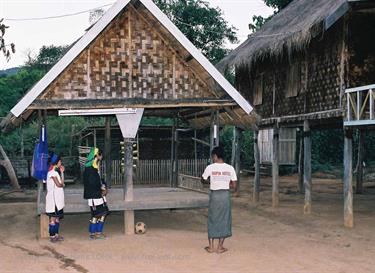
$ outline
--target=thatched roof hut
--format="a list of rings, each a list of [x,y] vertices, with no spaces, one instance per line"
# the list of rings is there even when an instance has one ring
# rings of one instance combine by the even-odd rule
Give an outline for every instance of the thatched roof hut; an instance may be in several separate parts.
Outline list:
[[[280,57],[286,53],[290,53],[295,50],[301,50],[307,46],[313,38],[323,34],[329,28],[343,15],[349,10],[351,0],[295,0],[277,14],[258,31],[250,36],[246,41],[233,51],[217,65],[222,70],[229,66],[245,64],[250,65],[259,59],[263,59],[269,56],[275,56]]]

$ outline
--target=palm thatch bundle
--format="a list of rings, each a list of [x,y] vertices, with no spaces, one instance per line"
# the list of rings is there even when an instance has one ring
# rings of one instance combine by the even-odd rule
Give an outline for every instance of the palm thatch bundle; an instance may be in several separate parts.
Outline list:
[[[277,14],[258,31],[251,35],[246,41],[233,51],[216,66],[223,72],[229,66],[251,65],[258,60],[268,57],[281,56],[286,52],[289,54],[295,50],[300,50],[305,48],[313,38],[323,33],[329,26],[326,25],[329,23],[327,19],[338,11],[342,11],[340,16],[348,10],[348,0],[295,0]]]

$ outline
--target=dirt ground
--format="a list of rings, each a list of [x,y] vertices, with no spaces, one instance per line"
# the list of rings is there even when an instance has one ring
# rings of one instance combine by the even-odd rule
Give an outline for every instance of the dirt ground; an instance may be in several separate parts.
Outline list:
[[[296,192],[296,177],[281,177],[280,208],[271,209],[270,177],[262,180],[261,202],[256,205],[252,204],[250,185],[252,178],[242,178],[240,197],[233,198],[233,237],[226,242],[229,252],[222,254],[208,254],[203,249],[206,245],[206,225],[207,213],[205,209],[195,210],[136,212],[136,220],[145,222],[148,227],[147,233],[143,235],[126,236],[122,234],[122,215],[115,213],[110,216],[105,227],[108,239],[99,241],[89,241],[87,234],[88,215],[67,215],[62,224],[62,232],[67,240],[60,244],[52,244],[45,240],[36,240],[37,229],[36,206],[30,195],[23,199],[16,195],[0,199],[0,273],[61,272],[120,273],[129,272],[136,273],[151,272],[172,273],[218,272],[222,273],[243,272],[363,272],[375,272],[375,189],[367,188],[365,194],[354,197],[355,228],[351,230],[343,228],[343,208],[341,180],[313,179],[313,213],[309,216],[303,216],[303,196]]]

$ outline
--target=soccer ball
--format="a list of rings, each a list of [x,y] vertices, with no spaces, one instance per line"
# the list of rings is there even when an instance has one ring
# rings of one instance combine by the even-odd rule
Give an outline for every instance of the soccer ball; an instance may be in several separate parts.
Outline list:
[[[135,226],[135,233],[138,234],[145,234],[146,232],[146,224],[145,224],[142,222],[137,222]]]

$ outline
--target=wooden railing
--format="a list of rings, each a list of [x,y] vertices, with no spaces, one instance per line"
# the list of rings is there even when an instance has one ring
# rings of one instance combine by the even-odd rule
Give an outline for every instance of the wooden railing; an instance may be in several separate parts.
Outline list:
[[[359,87],[347,89],[345,92],[347,101],[346,110],[346,119],[344,123],[345,126],[353,126],[368,125],[375,124],[374,102],[375,96],[375,83],[374,85],[370,85]]]
[[[197,177],[188,175],[180,174],[179,173],[178,180],[178,187],[181,188],[187,189],[204,193],[208,193],[209,189],[206,185],[206,188],[203,183],[201,181],[201,177],[199,176]]]
[[[139,161],[135,169],[134,184],[139,185],[170,185],[171,181],[172,169],[172,165],[171,160],[139,160]],[[199,159],[196,161],[193,159],[179,159],[179,173],[182,174],[191,176],[200,177],[208,163],[208,159]],[[125,177],[121,169],[122,160],[112,160],[112,172],[111,185],[122,185]],[[105,164],[102,164],[101,172],[105,174]]]

